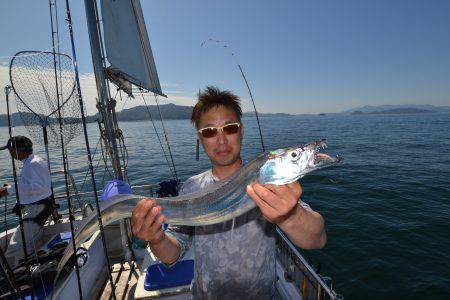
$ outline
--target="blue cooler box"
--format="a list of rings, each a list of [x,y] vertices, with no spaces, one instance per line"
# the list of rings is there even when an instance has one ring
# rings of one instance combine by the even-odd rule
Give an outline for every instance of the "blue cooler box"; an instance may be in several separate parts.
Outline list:
[[[178,262],[174,265],[169,268],[162,264],[158,264],[150,265],[147,269],[144,285],[144,290],[151,291],[169,288],[186,285],[190,285],[194,275],[194,260],[183,260]]]

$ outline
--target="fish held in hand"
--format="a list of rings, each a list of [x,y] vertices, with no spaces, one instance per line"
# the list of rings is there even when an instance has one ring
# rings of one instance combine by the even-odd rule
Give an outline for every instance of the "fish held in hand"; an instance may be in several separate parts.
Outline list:
[[[284,185],[295,181],[307,174],[315,170],[332,166],[342,161],[341,156],[332,157],[319,151],[327,147],[325,140],[320,140],[299,147],[289,148],[262,153],[230,176],[199,191],[175,197],[154,199],[156,205],[161,206],[167,224],[175,225],[198,226],[209,225],[224,222],[237,217],[253,209],[256,205],[246,193],[246,186],[257,180],[262,184]],[[138,202],[146,197],[134,195],[117,195],[102,203],[100,209],[103,225],[105,226],[121,219],[130,218],[133,209]],[[92,235],[98,229],[97,214],[93,213],[84,219],[75,236],[75,244],[79,245]],[[57,277],[73,252],[72,247],[68,246],[58,268]]]

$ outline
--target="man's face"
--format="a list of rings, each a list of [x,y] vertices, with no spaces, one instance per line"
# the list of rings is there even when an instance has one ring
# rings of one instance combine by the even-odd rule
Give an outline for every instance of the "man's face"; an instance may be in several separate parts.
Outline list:
[[[216,136],[208,138],[203,137],[200,133],[198,133],[199,139],[201,142],[206,153],[210,159],[212,164],[218,166],[229,166],[241,159],[240,158],[241,143],[243,138],[243,129],[242,125],[237,133],[228,135],[221,130],[219,130]],[[238,118],[234,111],[223,106],[219,106],[209,110],[201,115],[198,125],[198,130],[207,127],[213,127],[222,126],[227,124],[239,122]]]

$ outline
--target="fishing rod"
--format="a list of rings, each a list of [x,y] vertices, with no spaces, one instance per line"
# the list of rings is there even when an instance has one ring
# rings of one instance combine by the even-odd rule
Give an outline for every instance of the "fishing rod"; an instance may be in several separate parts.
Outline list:
[[[19,215],[18,213],[21,236],[22,246],[24,254],[26,269],[27,276],[29,281],[31,282],[31,275],[30,264],[28,258],[28,253],[26,243],[24,230],[23,225],[23,220],[21,210],[21,206],[18,188],[17,177],[17,171],[14,159],[11,154],[11,158],[13,170],[13,177],[16,196],[16,202],[19,207]],[[9,101],[9,95],[12,88],[11,86],[7,85],[5,88],[6,101],[7,105],[8,127],[9,137],[11,140],[12,136],[12,124],[10,112]],[[31,295],[34,300],[34,292],[32,288]],[[22,296],[23,300],[25,298]]]
[[[109,259],[104,229],[101,217],[99,202],[97,191],[97,187],[95,179],[94,171],[87,130],[86,119],[84,112],[84,105],[81,90],[76,54],[75,47],[72,23],[71,15],[70,11],[69,0],[66,0],[66,5],[67,21],[71,43],[71,47],[74,67],[78,98],[81,112],[84,135],[89,167],[89,171],[90,171],[96,207],[98,217],[98,221],[103,248],[105,254],[108,270],[108,274],[113,297],[115,300],[115,287],[111,272],[111,263]],[[95,25],[95,13],[93,14],[92,2],[88,0],[85,0],[85,8],[89,26]],[[75,252],[76,245],[75,244],[75,238],[72,238],[72,244]],[[94,42],[95,38],[91,36],[91,47]],[[93,35],[92,28],[89,32],[90,36]],[[96,5],[95,10],[96,12]]]
[[[17,299],[21,298],[25,299],[20,288],[19,288],[17,283],[15,279],[15,276],[9,265],[1,247],[0,248],[0,269],[2,277],[5,279],[12,295],[13,293]]]
[[[259,131],[260,139],[262,147],[262,152],[265,152],[265,147],[262,134],[259,118],[257,110],[255,104],[252,92],[251,91],[249,84],[241,66],[238,61],[235,54],[234,53],[230,48],[224,41],[216,40],[210,38],[201,43],[201,47],[205,46],[207,42],[213,42],[222,45],[223,48],[227,49],[230,55],[234,58],[237,65],[244,80],[250,96],[253,106],[256,118]]]
[[[65,150],[63,134],[63,122],[61,114],[61,105],[59,87],[60,80],[58,80],[57,65],[56,53],[55,44],[55,35],[52,6],[55,6],[54,10],[57,17],[56,0],[54,4],[52,4],[52,0],[49,0],[50,19],[52,42],[53,61],[55,82],[57,103],[58,118],[60,134],[60,139],[62,156],[64,172],[64,176],[69,215],[69,219],[71,235],[73,237],[75,237],[75,231],[73,223],[74,216],[72,212],[72,204],[68,181],[67,170],[66,152]],[[75,263],[76,274],[77,278],[77,282],[79,293],[79,298],[83,299],[81,282],[79,266]],[[77,253],[74,241],[72,237],[72,241],[74,256],[77,257]],[[59,32],[58,34],[58,42],[59,40]],[[58,64],[60,67],[60,62]]]

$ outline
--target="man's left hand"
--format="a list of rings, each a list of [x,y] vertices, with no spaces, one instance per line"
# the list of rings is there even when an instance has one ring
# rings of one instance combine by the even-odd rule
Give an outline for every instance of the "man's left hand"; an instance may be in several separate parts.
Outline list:
[[[0,187],[0,197],[4,197],[4,196],[8,195],[7,188],[8,187]]]
[[[292,183],[284,185],[276,185],[270,184],[262,185],[258,183],[254,183],[251,185],[247,186],[247,192],[250,197],[260,209],[263,216],[270,222],[278,225],[286,220],[295,212],[298,201],[302,193],[300,182],[296,181]]]

